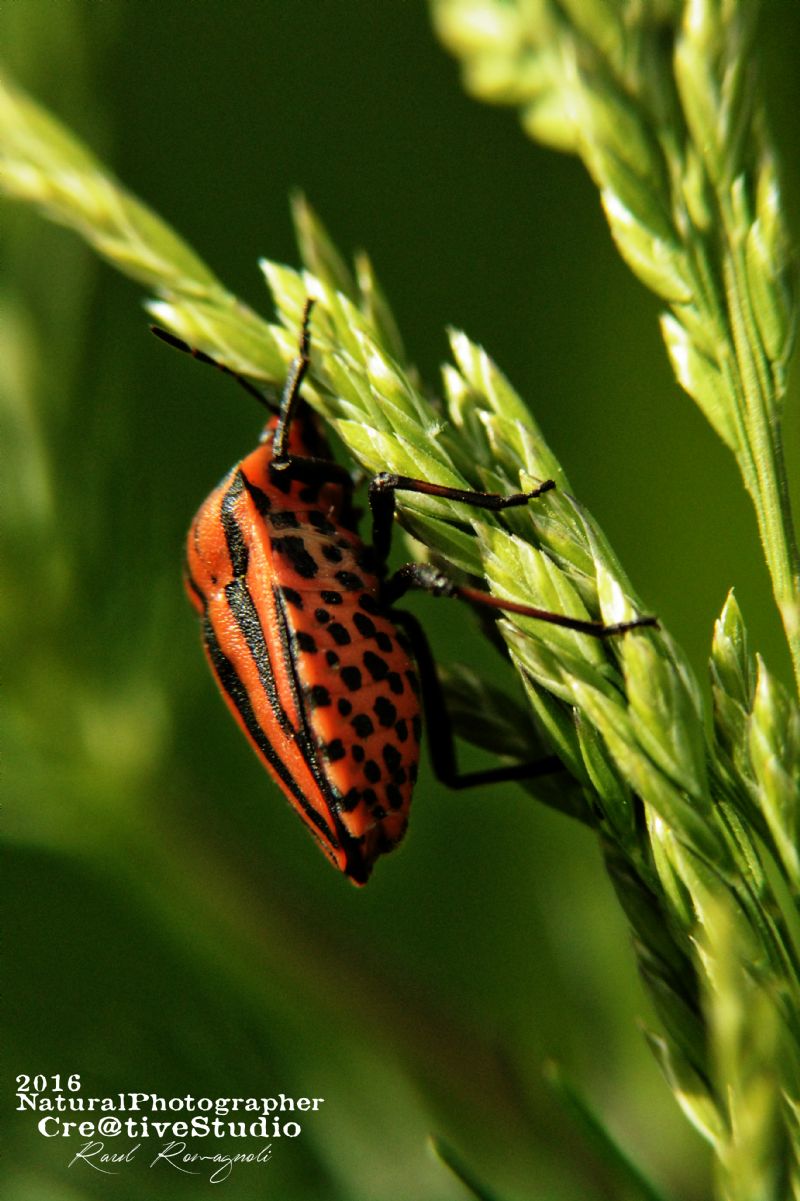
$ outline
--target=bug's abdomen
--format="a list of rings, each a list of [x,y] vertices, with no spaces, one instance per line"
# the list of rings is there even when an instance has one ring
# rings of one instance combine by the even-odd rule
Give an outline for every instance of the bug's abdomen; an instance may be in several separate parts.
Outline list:
[[[240,468],[232,472],[201,508],[190,530],[187,551],[187,586],[192,601],[202,616],[206,651],[227,703],[267,768],[317,838],[331,861],[359,884],[367,879],[375,858],[396,846],[405,832],[419,755],[420,713],[415,670],[402,636],[378,603],[378,580],[369,563],[367,550],[355,534],[340,529],[319,508],[281,508],[299,497],[260,493]]]
[[[373,857],[391,849],[404,835],[418,763],[421,725],[417,675],[403,635],[378,605],[378,578],[358,565],[362,545],[352,536],[332,538],[302,522],[304,549],[321,565],[313,580],[295,576],[281,587],[283,619],[290,644],[285,656],[293,661],[310,728],[327,777],[338,795],[341,820],[353,837],[365,837]],[[341,560],[331,565],[323,553],[334,546],[342,552]],[[273,555],[283,553],[280,542],[272,542]]]

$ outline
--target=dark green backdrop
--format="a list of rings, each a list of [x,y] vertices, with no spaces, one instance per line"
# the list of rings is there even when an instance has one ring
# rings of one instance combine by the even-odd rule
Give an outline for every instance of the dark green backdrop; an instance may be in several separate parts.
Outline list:
[[[230,1198],[454,1201],[464,1193],[424,1147],[428,1132],[444,1133],[502,1193],[539,1198],[614,1197],[613,1179],[541,1080],[544,1061],[558,1059],[634,1156],[681,1198],[705,1195],[705,1153],[661,1081],[635,1022],[649,1019],[619,916],[590,836],[511,788],[450,796],[423,769],[408,842],[359,893],[330,870],[251,756],[213,689],[179,580],[183,534],[197,503],[255,439],[259,417],[227,382],[166,351],[148,336],[138,288],[95,261],[73,236],[7,204],[0,229],[4,543],[5,843],[6,1196],[28,1201],[195,1196],[210,1184],[139,1164],[110,1179],[67,1164],[75,1144],[39,1138],[28,1115],[13,1114],[13,1074],[81,1071],[87,1093],[308,1094],[327,1098],[296,1144],[277,1146],[269,1169],[242,1168],[223,1186]],[[757,647],[788,675],[750,512],[730,459],[671,379],[656,327],[657,306],[615,256],[591,185],[578,163],[529,144],[510,112],[483,108],[462,94],[455,65],[436,45],[421,2],[181,2],[11,0],[0,7],[3,58],[16,79],[68,123],[254,307],[267,309],[256,257],[296,262],[286,197],[302,186],[343,249],[371,252],[413,358],[434,384],[451,323],[483,342],[515,382],[644,596],[687,649],[701,677],[713,620],[734,583]],[[770,108],[787,164],[789,201],[797,201],[799,16],[790,0],[767,5],[763,35]],[[467,658],[489,674],[499,668],[467,617],[419,599],[442,657]],[[788,443],[799,452],[794,404]]]

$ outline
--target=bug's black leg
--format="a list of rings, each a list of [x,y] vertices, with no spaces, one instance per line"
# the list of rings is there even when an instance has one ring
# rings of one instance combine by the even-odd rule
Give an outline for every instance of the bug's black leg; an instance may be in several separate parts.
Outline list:
[[[212,366],[234,379],[246,392],[258,401],[261,405],[274,412],[275,408],[261,391],[248,379],[233,369],[204,352],[190,345],[181,339],[159,326],[151,325],[150,329],[153,334],[171,347],[189,355],[203,364]]]
[[[408,612],[392,610],[392,617],[405,630],[418,667],[430,762],[437,777],[452,789],[462,789],[480,785],[529,779],[563,770],[563,764],[556,756],[548,756],[534,762],[513,764],[466,773],[459,773],[457,764],[454,735],[442,688],[427,638],[417,619]]]
[[[292,480],[298,480],[305,483],[322,485],[328,483],[340,484],[350,489],[354,486],[352,477],[347,469],[333,461],[314,457],[286,456],[277,464],[273,462],[269,465],[271,470]]]
[[[372,479],[369,489],[369,501],[373,517],[372,541],[379,561],[385,561],[389,554],[392,526],[395,509],[395,492],[405,491],[448,499],[476,507],[497,511],[507,508],[521,506],[556,486],[553,480],[547,480],[531,491],[506,495],[458,489],[392,473],[380,473]]]
[[[631,630],[646,627],[659,629],[657,618],[647,616],[620,623],[606,625],[602,622],[575,618],[491,595],[477,589],[456,584],[443,573],[430,565],[408,563],[401,568],[383,584],[382,598],[386,604],[392,604],[410,590],[424,590],[435,596],[445,596],[456,597],[505,612],[515,613],[600,638],[621,635]]]

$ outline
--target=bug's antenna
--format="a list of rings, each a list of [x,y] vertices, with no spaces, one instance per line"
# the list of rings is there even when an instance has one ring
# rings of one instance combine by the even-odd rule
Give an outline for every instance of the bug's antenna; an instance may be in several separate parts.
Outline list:
[[[286,457],[285,446],[293,414],[300,392],[301,385],[310,364],[309,352],[310,340],[309,322],[314,300],[309,297],[305,302],[302,312],[298,352],[290,367],[280,402],[280,414],[273,441],[273,459],[280,461]]]
[[[183,340],[159,326],[151,325],[150,329],[153,334],[171,347],[189,355],[201,363],[212,366],[232,378],[250,395],[271,412],[275,411],[274,407],[254,384],[238,372],[204,352],[193,347]]]

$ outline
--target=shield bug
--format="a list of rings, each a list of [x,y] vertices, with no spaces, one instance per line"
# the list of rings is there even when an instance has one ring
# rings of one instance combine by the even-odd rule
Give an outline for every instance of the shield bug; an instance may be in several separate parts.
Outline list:
[[[648,617],[613,626],[574,618],[509,601],[457,584],[431,565],[409,563],[390,576],[386,568],[397,492],[417,492],[495,511],[526,504],[555,485],[548,480],[530,492],[502,495],[457,489],[390,473],[376,475],[369,487],[373,539],[366,545],[357,532],[351,476],[333,459],[317,417],[300,394],[309,363],[309,300],[304,309],[297,356],[291,364],[279,406],[268,419],[257,447],[236,464],[200,508],[191,525],[187,546],[186,583],[188,594],[201,619],[205,651],[224,698],[259,757],[333,864],[357,884],[366,883],[376,859],[403,839],[417,773],[423,716],[430,734],[430,758],[436,774],[453,787],[521,778],[559,767],[557,759],[501,767],[459,776],[434,661],[418,621],[394,605],[410,589],[420,589],[543,620],[603,638],[657,622]],[[169,344],[225,371],[268,408],[266,398],[249,380],[157,327],[154,332]]]

